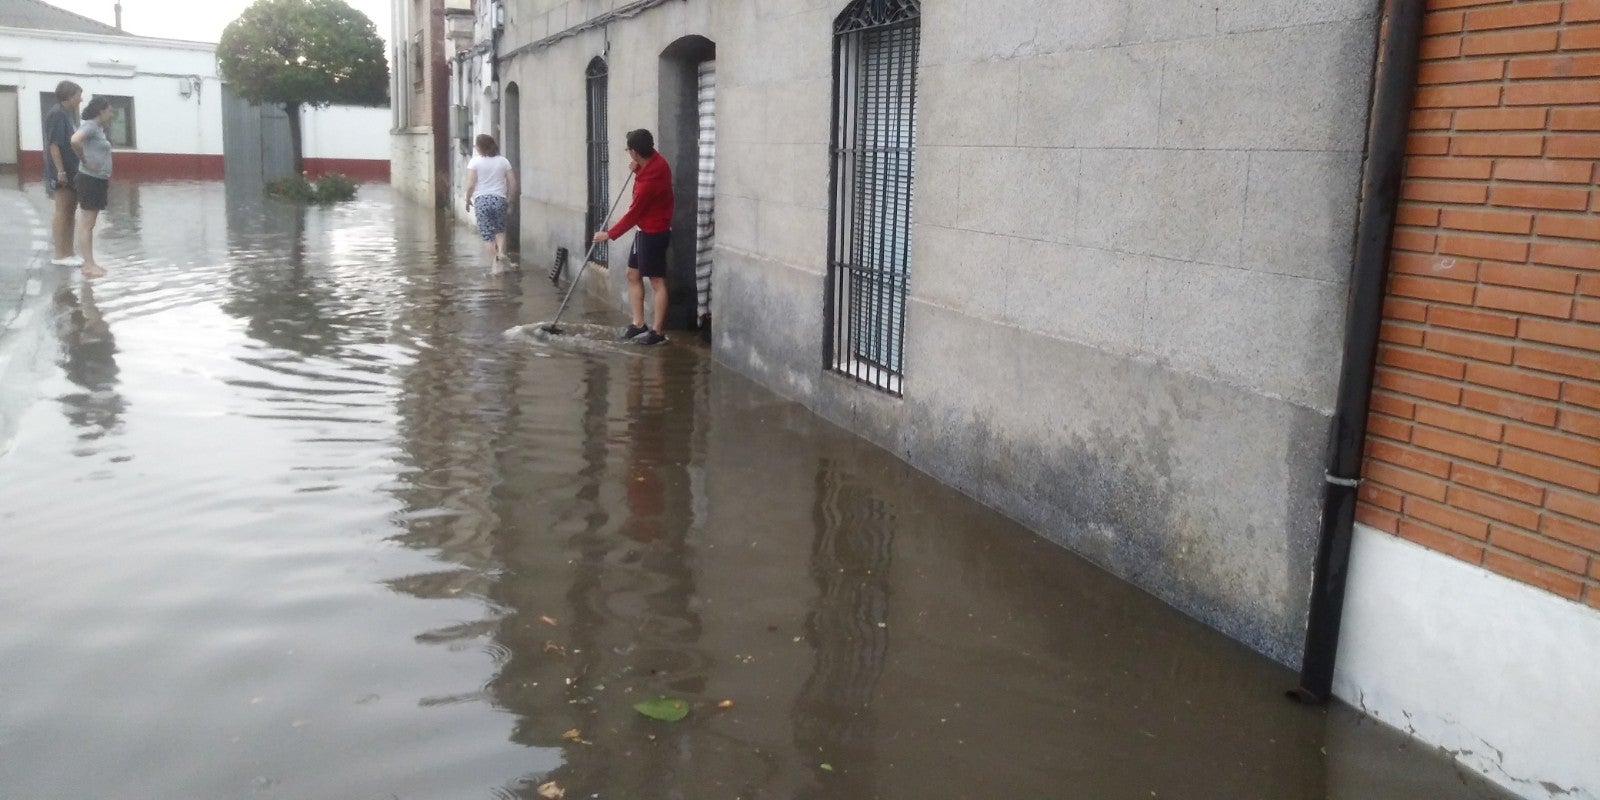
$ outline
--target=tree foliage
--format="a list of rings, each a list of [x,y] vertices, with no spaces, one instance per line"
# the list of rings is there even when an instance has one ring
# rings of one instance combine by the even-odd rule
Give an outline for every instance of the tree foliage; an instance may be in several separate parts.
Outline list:
[[[281,104],[297,112],[299,105],[324,106],[332,103],[376,106],[388,103],[388,71],[384,44],[370,19],[341,0],[258,0],[225,28],[216,50],[221,75],[234,93],[247,101],[260,104]]]

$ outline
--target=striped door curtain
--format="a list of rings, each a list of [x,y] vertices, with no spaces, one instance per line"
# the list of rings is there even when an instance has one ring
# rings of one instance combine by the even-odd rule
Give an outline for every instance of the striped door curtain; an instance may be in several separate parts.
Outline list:
[[[715,95],[716,69],[714,60],[698,64],[698,113],[699,119],[696,236],[696,282],[698,298],[698,319],[704,324],[711,312],[714,233],[715,164],[716,148]]]

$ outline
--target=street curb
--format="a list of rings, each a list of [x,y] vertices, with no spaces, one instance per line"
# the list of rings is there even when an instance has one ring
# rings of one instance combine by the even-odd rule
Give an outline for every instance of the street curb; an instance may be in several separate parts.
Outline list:
[[[50,303],[66,272],[48,265],[50,243],[49,214],[25,191],[0,189],[0,229],[8,229],[7,244],[0,254],[0,328],[0,456],[8,451],[20,417],[35,399],[41,361],[51,355]]]

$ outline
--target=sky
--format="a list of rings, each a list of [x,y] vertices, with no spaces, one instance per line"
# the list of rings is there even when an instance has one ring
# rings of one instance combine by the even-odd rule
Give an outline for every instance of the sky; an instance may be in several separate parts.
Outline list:
[[[251,4],[252,0],[122,0],[124,30],[137,35],[208,42],[216,42],[226,26]],[[44,0],[50,4],[108,24],[115,24],[115,0]],[[379,35],[387,41],[390,33],[390,0],[344,0],[349,4],[372,19]]]

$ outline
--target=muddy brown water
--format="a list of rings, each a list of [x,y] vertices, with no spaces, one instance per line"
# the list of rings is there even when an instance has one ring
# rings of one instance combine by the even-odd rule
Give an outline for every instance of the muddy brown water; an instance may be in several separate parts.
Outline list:
[[[0,459],[0,790],[3,798],[531,798],[551,780],[570,798],[818,798],[1500,798],[1425,746],[1341,706],[1309,710],[1282,699],[1294,676],[723,367],[687,336],[655,350],[611,344],[601,334],[621,317],[583,297],[564,341],[505,334],[551,316],[560,296],[534,267],[522,278],[486,275],[473,238],[370,186],[355,203],[306,211],[231,195],[221,183],[119,183],[101,242],[113,274],[90,287],[63,274],[51,278],[46,328],[2,343],[36,368],[2,389],[21,410]],[[632,704],[659,695],[687,700],[689,716],[676,724],[643,718]]]

